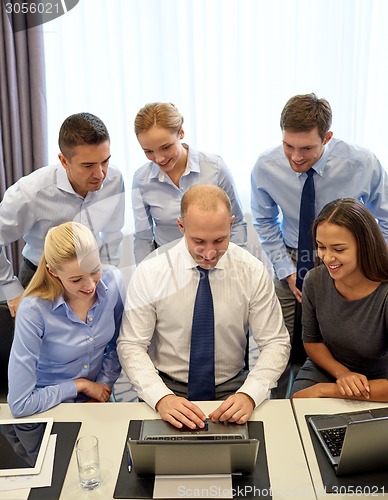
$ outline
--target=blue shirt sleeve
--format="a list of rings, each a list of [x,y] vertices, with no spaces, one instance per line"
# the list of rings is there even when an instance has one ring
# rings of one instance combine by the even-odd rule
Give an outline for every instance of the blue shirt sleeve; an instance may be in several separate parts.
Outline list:
[[[125,216],[125,194],[124,181],[121,173],[110,166],[107,174],[112,176],[112,186],[110,186],[111,194],[105,199],[104,203],[98,203],[99,207],[93,207],[98,217],[98,208],[103,210],[106,214],[107,210],[112,216],[109,224],[100,232],[100,236],[103,242],[103,245],[100,251],[101,262],[117,266],[119,264],[121,255],[121,245],[123,237],[122,230],[124,226]]]
[[[263,248],[273,265],[279,279],[283,279],[297,271],[284,242],[282,230],[281,219],[282,215],[278,205],[269,194],[267,191],[258,187],[259,185],[258,178],[260,175],[260,157],[251,173],[251,200],[252,222],[260,237],[260,241]]]
[[[153,221],[150,210],[150,206],[146,204],[143,198],[140,184],[138,178],[139,172],[136,172],[133,177],[132,190],[132,208],[134,220],[135,233],[134,234],[134,251],[136,263],[139,263],[155,249],[154,240]]]
[[[0,284],[4,297],[8,300],[14,299],[22,294],[24,290],[18,279],[14,274],[14,270],[10,262],[5,255],[5,246],[10,244],[22,237],[33,226],[34,210],[31,201],[31,195],[23,189],[25,182],[20,180],[6,190],[0,205]]]
[[[23,299],[19,306],[15,328],[15,335],[9,359],[9,388],[8,401],[12,414],[16,417],[22,417],[42,412],[68,399],[73,399],[78,395],[74,380],[67,380],[58,384],[37,388],[37,369],[45,326],[45,320],[36,304],[30,303],[30,299]]]
[[[237,245],[245,248],[247,244],[247,225],[244,216],[241,203],[237,191],[230,169],[223,163],[222,163],[219,169],[218,180],[218,186],[226,192],[231,202],[232,208],[232,213],[235,217],[235,220],[231,230],[231,241]]]
[[[380,162],[374,154],[368,150],[366,150],[362,163],[364,167],[363,179],[366,185],[362,187],[362,192],[359,198],[361,199],[377,220],[385,240],[388,245],[388,189],[387,174]]]
[[[103,359],[102,367],[96,379],[96,382],[108,385],[110,387],[112,387],[121,373],[121,366],[118,357],[116,347],[117,340],[121,325],[122,317],[124,308],[123,304],[125,295],[125,285],[123,277],[121,273],[118,269],[112,269],[112,280],[108,285],[111,290],[115,288],[117,289],[117,300],[114,309],[115,333],[111,340],[107,345]]]

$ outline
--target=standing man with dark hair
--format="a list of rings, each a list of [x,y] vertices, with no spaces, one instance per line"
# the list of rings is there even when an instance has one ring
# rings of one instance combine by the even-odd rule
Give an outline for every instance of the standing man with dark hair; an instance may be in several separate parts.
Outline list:
[[[120,258],[120,247],[124,222],[124,183],[121,173],[111,165],[108,170],[110,155],[110,138],[107,128],[100,119],[89,113],[78,113],[68,117],[61,126],[59,134],[59,164],[43,167],[20,179],[7,190],[0,205],[0,286],[8,304],[12,316],[15,315],[24,287],[28,284],[35,271],[43,251],[44,242],[48,229],[68,221],[74,221],[82,223],[92,231],[98,243],[101,261],[118,266]],[[26,243],[23,249],[23,261],[18,279],[14,274],[12,267],[5,255],[3,248],[22,237]]]
[[[260,237],[263,248],[273,264],[276,273],[275,288],[281,303],[286,325],[292,337],[294,325],[295,300],[302,302],[302,283],[304,274],[313,264],[310,258],[310,250],[304,247],[310,243],[310,226],[303,221],[310,206],[312,212],[311,217],[315,217],[327,203],[337,198],[348,197],[357,198],[365,204],[377,219],[386,241],[388,242],[388,188],[386,174],[378,159],[367,149],[352,145],[333,137],[333,133],[330,129],[332,122],[332,112],[328,101],[313,94],[296,95],[287,102],[281,114],[280,123],[283,137],[282,144],[261,154],[253,169],[251,177],[251,206],[254,225]],[[309,200],[305,206],[302,196],[305,187],[309,189]],[[300,270],[298,282],[297,275],[298,244],[300,251],[298,266]]]

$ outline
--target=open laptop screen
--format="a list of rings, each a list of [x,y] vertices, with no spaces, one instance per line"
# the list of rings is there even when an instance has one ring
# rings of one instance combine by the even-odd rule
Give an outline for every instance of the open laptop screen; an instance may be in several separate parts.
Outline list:
[[[388,448],[386,444],[388,437],[388,408],[379,408],[355,412],[347,412],[330,415],[317,415],[308,418],[309,422],[335,471],[337,475],[350,474],[388,469]]]

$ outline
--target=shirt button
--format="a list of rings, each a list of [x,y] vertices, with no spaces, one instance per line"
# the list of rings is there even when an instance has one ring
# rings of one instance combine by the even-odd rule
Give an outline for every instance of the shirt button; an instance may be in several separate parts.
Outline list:
[[[93,338],[91,337],[89,337],[89,341],[92,342],[93,342]]]
[[[88,320],[88,321],[92,322],[90,321],[93,321],[93,317],[89,317]]]
[[[89,368],[88,367],[88,365],[86,364],[82,367],[85,369]]]

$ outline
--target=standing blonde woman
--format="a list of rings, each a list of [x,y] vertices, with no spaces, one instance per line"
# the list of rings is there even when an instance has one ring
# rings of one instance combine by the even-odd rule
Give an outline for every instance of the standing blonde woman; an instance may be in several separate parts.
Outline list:
[[[108,266],[102,270],[97,243],[91,231],[80,223],[69,222],[50,229],[45,239],[44,251],[35,274],[25,291],[16,316],[15,334],[9,361],[9,389],[8,400],[13,416],[20,417],[42,412],[62,402],[92,401],[97,402],[108,401],[113,386],[121,371],[116,351],[116,340],[119,331],[123,309],[122,294],[124,290],[123,277],[118,269]]]
[[[183,193],[194,184],[213,184],[223,189],[230,198],[235,221],[231,231],[231,240],[239,246],[245,246],[247,237],[246,225],[241,205],[231,173],[222,159],[217,155],[199,152],[181,142],[184,137],[183,116],[173,104],[157,102],[145,105],[136,115],[134,126],[137,138],[149,162],[135,172],[132,189],[132,200],[134,216],[135,232],[134,246],[136,262],[138,263],[157,247],[181,237],[177,222],[180,212],[180,203]]]

